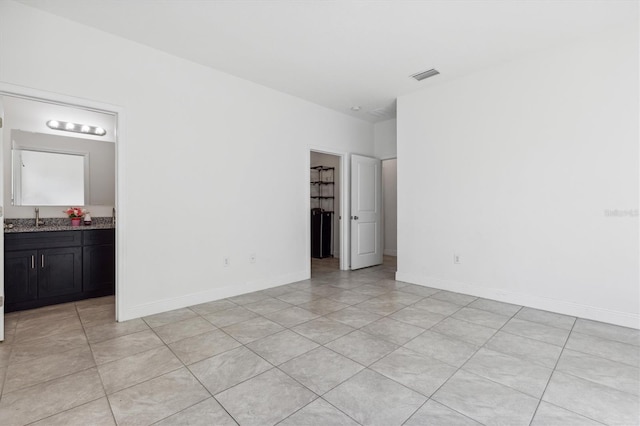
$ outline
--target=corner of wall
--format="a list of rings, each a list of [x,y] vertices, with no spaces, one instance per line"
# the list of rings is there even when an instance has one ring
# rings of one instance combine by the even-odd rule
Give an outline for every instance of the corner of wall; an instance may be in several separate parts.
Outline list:
[[[381,159],[389,159],[397,157],[397,120],[395,118],[379,122],[374,124],[374,156]]]

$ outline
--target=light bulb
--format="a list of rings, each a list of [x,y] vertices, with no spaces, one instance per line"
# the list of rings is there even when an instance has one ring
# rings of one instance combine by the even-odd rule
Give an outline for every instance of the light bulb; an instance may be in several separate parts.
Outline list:
[[[86,133],[90,131],[90,127],[87,125],[82,125],[81,130],[81,131]]]
[[[47,123],[50,128],[58,128],[59,124],[59,122],[55,120],[51,120]]]
[[[68,122],[67,124],[66,122],[65,128],[68,130],[74,130],[75,128],[75,124],[73,123]]]

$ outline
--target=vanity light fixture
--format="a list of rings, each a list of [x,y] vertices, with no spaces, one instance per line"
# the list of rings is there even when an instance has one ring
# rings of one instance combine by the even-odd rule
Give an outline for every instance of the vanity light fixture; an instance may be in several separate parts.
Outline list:
[[[79,133],[83,133],[98,136],[106,136],[106,130],[100,127],[61,121],[54,120],[50,120],[46,123],[49,128],[55,130],[66,131]]]

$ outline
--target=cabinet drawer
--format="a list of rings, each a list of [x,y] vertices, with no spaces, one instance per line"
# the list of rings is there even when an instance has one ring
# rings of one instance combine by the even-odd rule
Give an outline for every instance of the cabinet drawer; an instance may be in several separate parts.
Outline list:
[[[99,230],[89,230],[83,231],[84,237],[83,245],[87,246],[90,245],[113,244],[115,240],[115,229],[101,229]]]
[[[5,234],[5,251],[28,249],[54,248],[61,247],[67,247],[80,246],[82,242],[82,231],[51,231],[49,232],[30,232]]]

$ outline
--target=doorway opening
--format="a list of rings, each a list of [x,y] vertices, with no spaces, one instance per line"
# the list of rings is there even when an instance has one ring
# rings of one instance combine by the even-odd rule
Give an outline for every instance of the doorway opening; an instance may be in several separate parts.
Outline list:
[[[341,228],[341,213],[342,160],[341,156],[314,151],[310,151],[310,168],[309,172],[310,194],[310,233],[311,275],[336,271],[340,269],[342,255],[341,250],[342,237]]]
[[[119,235],[115,240],[115,212],[118,205],[117,170],[119,152],[117,127],[121,108],[101,103],[0,83],[0,145],[3,151],[0,175],[2,215],[5,226],[14,232],[11,247],[5,246],[5,237],[0,243],[0,253],[3,257],[0,272],[0,295],[5,296],[0,307],[0,331],[3,330],[5,308],[18,311],[43,306],[111,294],[103,305],[111,312],[110,317],[117,321],[119,307],[115,295],[119,296],[117,272],[122,266],[116,259],[121,253],[117,246],[124,244]],[[32,161],[30,175],[26,173],[26,162],[33,153],[43,156],[80,158],[80,177],[73,180],[79,188],[72,198],[51,199],[53,191],[41,191],[40,187],[50,183],[47,174],[58,170],[68,174],[68,167],[54,168],[51,161],[42,162]],[[57,245],[56,248],[29,246],[26,251],[20,244],[19,231],[36,225],[37,220],[40,231],[59,231],[61,227],[69,227],[68,241],[50,243],[50,234],[37,241]],[[22,261],[28,271],[20,275],[28,277],[5,294],[7,271],[20,270]],[[81,207],[90,214],[84,215],[81,228],[71,228],[72,222],[63,212],[71,207]],[[13,269],[7,269],[5,251],[17,248],[11,265]],[[24,262],[17,255],[27,251],[31,254]],[[56,127],[60,122],[66,127],[61,133]],[[92,233],[78,238],[77,231]],[[29,181],[36,185],[25,186]],[[0,332],[0,340],[5,338]]]
[[[384,249],[383,250],[384,260],[384,264],[390,268],[397,269],[397,158],[383,160],[382,163],[383,222]]]

